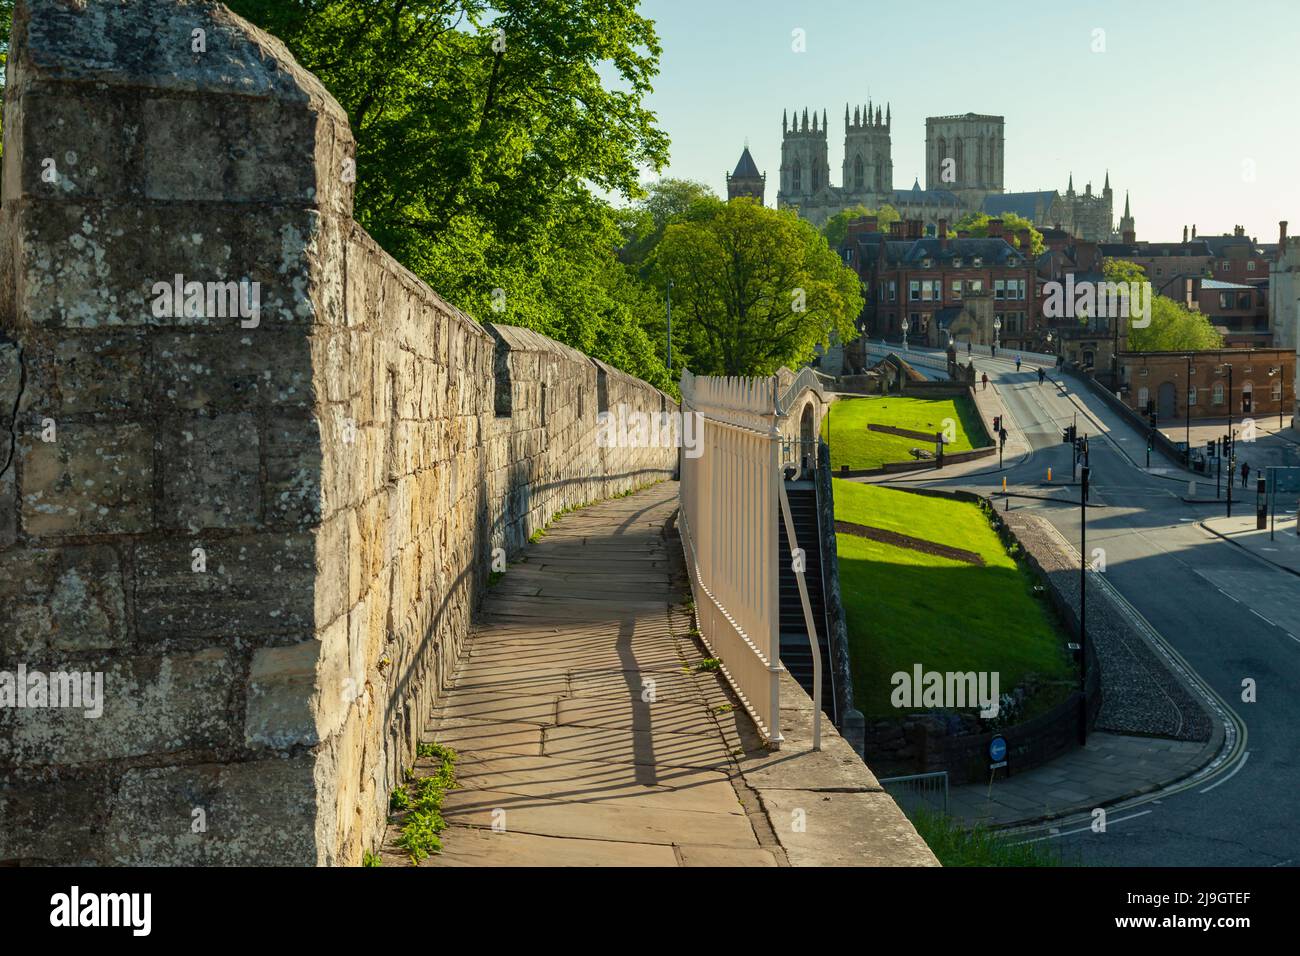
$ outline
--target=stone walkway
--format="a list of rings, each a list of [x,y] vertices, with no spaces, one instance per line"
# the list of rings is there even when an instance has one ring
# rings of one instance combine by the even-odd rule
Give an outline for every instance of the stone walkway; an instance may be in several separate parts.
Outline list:
[[[1155,789],[1188,775],[1204,764],[1217,744],[1105,733],[1092,733],[1085,747],[1071,751],[1047,764],[1009,777],[1000,777],[993,782],[952,787],[949,796],[949,813],[966,824],[1005,825],[1089,809]]]
[[[679,543],[664,530],[676,507],[677,483],[665,482],[637,494],[594,505],[559,519],[493,589],[455,680],[423,738],[455,749],[457,786],[444,800],[443,852],[424,861],[425,866],[615,865],[620,866],[787,865],[786,854],[771,836],[759,840],[766,816],[742,804],[735,757],[743,755],[742,738],[754,733],[717,674],[695,669],[704,656],[689,631]],[[409,866],[390,825],[383,854],[385,866]]]

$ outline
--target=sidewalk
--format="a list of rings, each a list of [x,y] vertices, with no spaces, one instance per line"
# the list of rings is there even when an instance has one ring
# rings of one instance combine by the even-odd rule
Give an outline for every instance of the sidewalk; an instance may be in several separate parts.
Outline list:
[[[1201,525],[1218,536],[1283,569],[1300,576],[1300,537],[1297,533],[1297,521],[1294,514],[1277,517],[1275,527],[1271,525],[1257,531],[1252,492],[1250,499],[1241,505],[1248,513],[1227,518],[1223,516],[1204,520]]]
[[[721,674],[708,666],[685,605],[689,597],[676,525],[677,483],[664,482],[637,494],[588,506],[557,520],[491,590],[458,672],[420,739],[456,749],[456,785],[443,798],[443,851],[425,859],[420,866],[742,866],[937,865],[936,860],[894,801],[828,720],[822,721],[822,751],[811,750],[814,705],[790,675],[782,674],[780,692],[781,749],[768,750]],[[407,855],[397,844],[403,820],[393,818],[381,854],[385,866],[409,866]],[[420,759],[414,769],[418,778],[436,770],[435,759]]]
[[[1159,789],[1197,770],[1221,744],[1221,734],[1206,742],[1186,741],[1095,732],[1089,736],[1087,745],[1039,767],[992,782],[952,787],[949,796],[949,814],[968,825],[979,823],[991,826],[1004,826],[1088,810]]]
[[[718,720],[749,720],[743,713],[714,713],[728,700],[719,676],[694,669],[702,658],[691,636],[682,586],[669,575],[673,560],[663,528],[676,507],[676,482],[665,482],[641,493],[584,508],[558,520],[493,589],[456,677],[422,739],[455,748],[457,785],[443,800],[443,851],[424,860],[422,866],[775,866],[787,863],[778,847],[762,845],[732,783],[733,757]],[[396,824],[390,825],[383,853],[385,866],[408,866]],[[643,688],[653,685],[653,697],[646,703]]]

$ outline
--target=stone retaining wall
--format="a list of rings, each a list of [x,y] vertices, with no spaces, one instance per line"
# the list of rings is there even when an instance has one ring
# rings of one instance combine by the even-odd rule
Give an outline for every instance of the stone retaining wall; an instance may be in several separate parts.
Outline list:
[[[88,720],[81,709],[0,707],[0,863],[355,864],[379,838],[390,788],[413,759],[417,737],[454,666],[498,549],[509,554],[559,510],[674,474],[674,448],[597,448],[596,415],[603,402],[676,411],[660,391],[532,332],[475,323],[388,256],[351,217],[355,144],[342,109],[278,42],[214,2],[19,0],[5,86],[3,203],[0,216],[0,412],[0,470],[0,671],[102,673],[103,715]],[[202,296],[191,309],[159,310],[160,292],[180,274],[184,283],[258,282],[257,315],[218,314]]]

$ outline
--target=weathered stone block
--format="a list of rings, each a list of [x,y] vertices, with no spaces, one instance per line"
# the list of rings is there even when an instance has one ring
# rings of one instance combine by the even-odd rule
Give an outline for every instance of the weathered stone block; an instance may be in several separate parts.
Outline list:
[[[148,398],[148,375],[145,338],[141,332],[133,330],[113,330],[32,337],[27,348],[28,384],[32,405],[44,416],[59,418],[66,415],[101,414],[130,410],[143,418]]]
[[[177,865],[314,866],[324,862],[325,843],[317,837],[316,756],[306,753],[291,759],[274,758],[237,763],[129,770],[123,775],[107,828],[110,835],[105,863],[120,865]]]
[[[258,523],[260,508],[259,471],[259,438],[256,419],[252,414],[227,414],[214,417],[199,415],[167,420],[158,439],[164,479],[158,517],[163,527],[191,529],[249,527]]]
[[[23,531],[32,536],[136,532],[148,530],[152,523],[153,438],[143,425],[133,424],[54,422],[54,442],[42,441],[41,434],[45,427],[40,418],[32,416],[19,443],[21,518]]]
[[[142,639],[244,638],[266,634],[310,634],[314,629],[314,538],[309,532],[277,535],[254,534],[211,540],[178,537],[141,543],[135,551],[136,582],[135,593],[136,628]],[[205,550],[206,572],[192,571],[192,549],[199,545]]]
[[[150,361],[154,382],[154,399],[164,405],[181,409],[244,410],[260,405],[281,408],[307,408],[313,403],[311,357],[300,333],[249,329],[236,334],[215,329],[198,332],[163,332],[152,337]]]
[[[266,521],[277,526],[311,527],[319,523],[322,515],[322,443],[320,426],[316,419],[309,417],[275,417],[269,424],[266,434]]]
[[[159,756],[189,750],[214,751],[230,749],[236,742],[230,708],[238,671],[230,651],[210,649],[195,652],[120,658],[102,664],[66,662],[50,670],[101,674],[102,715],[87,718],[87,708],[0,708],[0,763],[31,767],[75,764],[148,755]]]
[[[0,864],[81,866],[103,863],[102,847],[104,828],[117,784],[104,771],[66,772],[56,775],[38,775],[25,770],[17,773],[0,774],[0,833]]]
[[[244,739],[247,746],[286,749],[298,745],[313,746],[329,736],[340,726],[353,702],[364,686],[366,671],[350,671],[348,666],[347,621],[342,617],[325,629],[320,640],[309,640],[286,646],[259,648],[254,654],[249,677]]]
[[[118,554],[112,547],[95,545],[0,552],[0,663],[35,662],[83,658],[89,653],[125,648],[129,643],[124,577]]]

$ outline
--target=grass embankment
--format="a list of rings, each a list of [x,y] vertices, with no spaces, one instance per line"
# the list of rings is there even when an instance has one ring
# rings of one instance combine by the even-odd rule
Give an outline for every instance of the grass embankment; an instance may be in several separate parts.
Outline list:
[[[978,826],[967,828],[940,813],[922,808],[914,813],[911,818],[919,834],[944,867],[1035,867],[1077,865],[1077,861],[1067,860],[1059,848],[1046,841],[1027,843],[1017,843],[1015,838]]]
[[[829,440],[832,468],[837,470],[846,463],[850,469],[876,469],[886,463],[912,461],[911,448],[922,447],[933,452],[933,443],[868,430],[868,424],[888,425],[928,434],[944,431],[944,419],[951,419],[955,427],[954,440],[944,447],[948,453],[972,450],[972,438],[984,443],[983,432],[974,404],[967,398],[918,398],[886,396],[836,400],[822,423],[822,437]]]
[[[1000,692],[1008,693],[1032,673],[1046,680],[1070,681],[1073,673],[1061,633],[1046,601],[1033,595],[1034,577],[1007,553],[985,514],[976,505],[840,480],[833,481],[836,519],[898,532],[975,552],[985,560],[983,567],[841,533],[837,537],[841,587],[848,627],[856,706],[870,716],[896,716],[901,712],[890,703],[891,675],[920,663],[927,672],[997,671]]]

